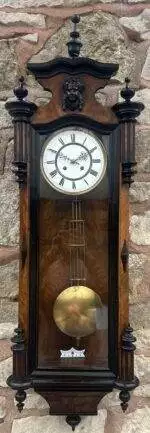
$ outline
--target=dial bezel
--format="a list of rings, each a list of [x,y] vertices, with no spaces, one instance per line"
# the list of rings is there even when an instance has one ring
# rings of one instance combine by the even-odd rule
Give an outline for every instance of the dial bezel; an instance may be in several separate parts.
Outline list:
[[[104,145],[102,141],[98,136],[85,127],[80,127],[76,126],[72,125],[74,126],[64,127],[59,129],[54,132],[48,136],[42,147],[42,149],[40,157],[40,168],[43,176],[45,180],[52,188],[54,190],[62,194],[72,196],[77,196],[86,194],[95,189],[100,183],[104,177],[106,171],[107,163],[107,156],[106,151]],[[43,164],[43,157],[45,150],[47,146],[54,137],[58,135],[58,133],[67,131],[68,133],[69,129],[71,131],[82,131],[87,134],[94,138],[101,149],[103,154],[104,159],[104,163],[103,168],[101,175],[94,185],[81,191],[71,191],[63,190],[55,185],[54,184],[52,179],[52,182],[45,172]],[[67,143],[66,146],[68,145]],[[59,151],[60,153],[60,148]]]

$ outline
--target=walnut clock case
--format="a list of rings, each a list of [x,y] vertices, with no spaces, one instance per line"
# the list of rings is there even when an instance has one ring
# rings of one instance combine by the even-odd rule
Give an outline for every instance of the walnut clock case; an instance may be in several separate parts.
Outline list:
[[[40,107],[26,100],[27,94],[23,77],[20,78],[20,85],[14,91],[17,100],[6,103],[6,107],[13,118],[14,126],[14,169],[19,183],[20,197],[20,260],[19,283],[19,324],[13,339],[13,374],[8,379],[8,384],[15,390],[18,409],[22,411],[27,389],[32,387],[50,403],[50,414],[64,414],[68,423],[74,428],[80,422],[80,415],[93,415],[97,413],[97,405],[101,398],[115,387],[119,388],[122,409],[126,410],[130,396],[129,391],[138,386],[138,380],[134,375],[134,339],[128,320],[128,257],[129,253],[128,238],[129,211],[128,194],[135,170],[135,126],[136,118],[144,107],[141,103],[131,101],[135,91],[129,88],[129,79],[121,94],[123,101],[110,108],[98,103],[95,98],[96,91],[105,87],[118,70],[118,64],[105,64],[83,57],[79,57],[81,45],[76,27],[79,17],[75,15],[72,19],[74,26],[68,46],[69,57],[56,59],[42,64],[29,63],[28,68],[35,76],[44,89],[53,93],[48,105]]]

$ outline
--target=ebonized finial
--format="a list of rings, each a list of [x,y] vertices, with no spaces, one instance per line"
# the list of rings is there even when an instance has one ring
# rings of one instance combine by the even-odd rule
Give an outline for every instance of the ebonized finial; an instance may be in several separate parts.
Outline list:
[[[20,327],[14,329],[14,335],[11,340],[12,342],[16,344],[20,344],[24,343],[25,340],[24,335],[24,330],[23,332],[22,328],[18,328]]]
[[[67,425],[68,423],[71,427],[73,432],[74,431],[75,431],[76,426],[81,422],[81,417],[77,414],[71,414],[73,415],[68,415],[66,418]]]
[[[20,102],[23,101],[24,98],[27,97],[28,93],[28,91],[25,87],[25,81],[23,76],[21,76],[18,81],[19,81],[19,86],[14,89],[14,93],[17,98]]]
[[[78,31],[77,30],[77,25],[80,21],[80,17],[79,15],[76,15],[72,16],[71,20],[73,24],[73,30],[70,34],[71,39],[70,40],[67,44],[68,48],[68,53],[70,57],[75,58],[79,56],[81,47],[82,47],[82,43],[78,40],[79,36],[80,36]]]
[[[135,346],[133,343],[135,343],[136,339],[133,334],[133,329],[130,325],[129,323],[127,327],[127,328],[124,329],[124,332],[122,336],[122,346],[121,346],[123,350],[131,352],[135,350],[136,347]]]
[[[121,407],[123,412],[127,412],[126,411],[128,407],[128,403],[130,399],[130,394],[128,390],[129,389],[124,389],[126,388],[122,389],[120,393],[119,394],[119,398],[121,401]]]
[[[130,80],[127,76],[125,79],[125,86],[126,84],[125,89],[124,87],[121,91],[121,95],[124,100],[125,98],[125,102],[129,103],[130,101],[133,97],[135,93],[135,91],[129,87]]]
[[[12,388],[16,390],[17,390],[15,397],[17,404],[18,412],[19,410],[20,414],[23,409],[24,405],[24,401],[26,398],[26,394],[25,389],[29,388],[30,384],[31,383],[27,384],[27,382],[25,374],[26,367],[24,364],[25,358],[26,360],[25,343],[25,339],[24,332],[22,328],[19,327],[14,330],[15,335],[13,336],[11,340],[13,344],[12,348],[13,356],[13,364],[15,367],[12,377],[11,375],[7,380],[8,385],[13,387]]]

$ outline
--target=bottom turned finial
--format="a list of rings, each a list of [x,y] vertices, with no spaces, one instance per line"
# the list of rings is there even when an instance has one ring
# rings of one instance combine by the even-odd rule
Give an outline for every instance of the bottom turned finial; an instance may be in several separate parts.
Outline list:
[[[123,390],[119,393],[119,397],[122,403],[121,402],[121,407],[124,413],[126,411],[128,407],[128,403],[130,399],[130,394],[128,390],[125,389]]]
[[[75,414],[71,415],[68,415],[66,418],[66,422],[72,427],[72,431],[74,431],[76,427],[80,422],[81,421],[81,417],[79,415]]]
[[[21,412],[23,409],[24,405],[23,401],[24,402],[26,398],[26,392],[23,390],[18,390],[15,396],[15,398],[17,402],[17,407],[19,412]]]

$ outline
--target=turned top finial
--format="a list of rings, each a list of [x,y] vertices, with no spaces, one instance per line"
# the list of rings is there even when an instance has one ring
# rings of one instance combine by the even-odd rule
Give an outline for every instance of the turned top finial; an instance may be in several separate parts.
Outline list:
[[[79,56],[82,45],[81,41],[79,39],[80,34],[79,33],[77,30],[77,25],[80,21],[80,16],[76,14],[71,17],[71,20],[73,24],[73,29],[70,34],[70,40],[67,44],[68,48],[68,53],[71,58],[76,58]]]
[[[25,86],[25,80],[23,76],[21,76],[18,81],[19,81],[19,86],[14,88],[14,93],[17,98],[20,102],[23,101],[24,98],[27,97],[28,93],[28,91]]]
[[[125,89],[124,87],[121,91],[121,95],[124,100],[125,98],[125,102],[129,103],[130,101],[133,97],[135,93],[135,91],[131,88],[129,87],[130,81],[130,80],[127,76],[125,79]]]
[[[80,22],[80,16],[76,14],[74,14],[71,18],[72,23],[76,24]]]

